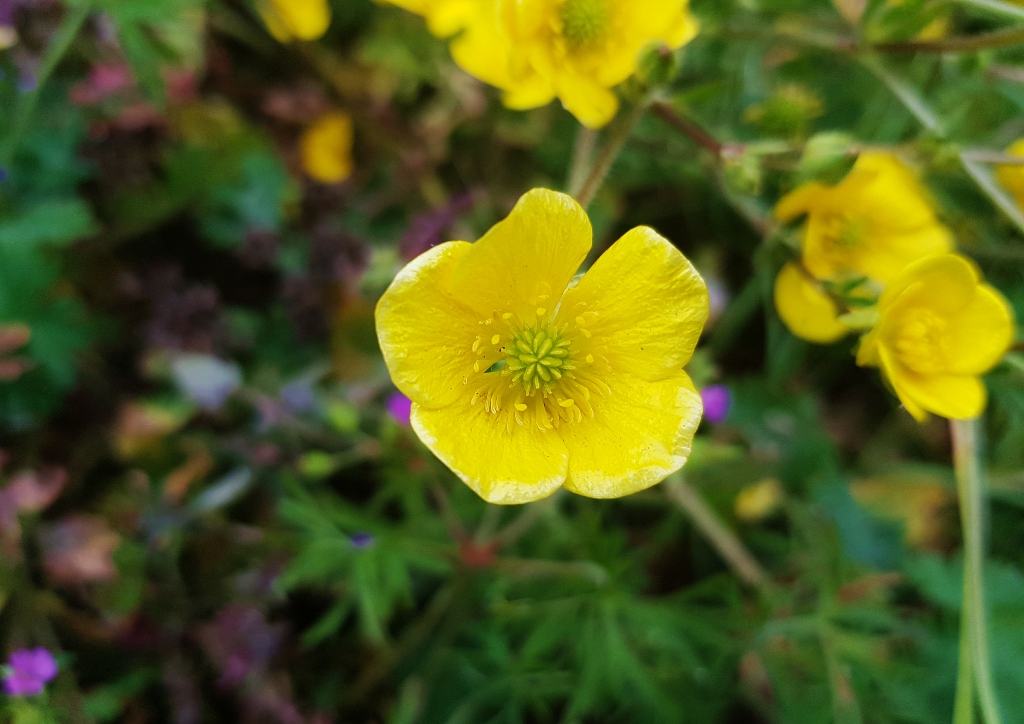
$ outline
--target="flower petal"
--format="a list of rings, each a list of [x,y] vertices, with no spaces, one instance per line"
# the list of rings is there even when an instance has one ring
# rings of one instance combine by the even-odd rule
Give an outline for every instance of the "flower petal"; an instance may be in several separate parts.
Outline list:
[[[970,304],[950,320],[948,347],[951,363],[948,372],[960,375],[976,375],[985,373],[995,366],[1006,353],[1013,342],[1014,330],[1013,312],[1007,300],[991,286],[984,284],[979,286]]]
[[[619,101],[615,94],[595,81],[583,75],[576,76],[566,73],[557,79],[557,94],[563,105],[584,126],[590,129],[598,129],[604,127],[613,119],[619,108]]]
[[[662,378],[679,370],[689,361],[708,316],[709,300],[705,283],[693,266],[678,249],[651,228],[639,227],[628,232],[601,256],[578,284],[567,292],[558,315],[567,322],[582,316],[595,344],[607,346],[604,353],[613,368],[650,380]]]
[[[979,281],[979,273],[971,262],[964,257],[954,254],[942,254],[924,258],[909,265],[887,285],[879,300],[879,310],[884,319],[894,305],[905,306],[921,305],[946,313],[960,312],[973,297]]]
[[[414,402],[432,407],[447,406],[466,394],[462,378],[476,360],[472,350],[472,342],[478,328],[479,315],[454,300],[447,288],[453,269],[472,247],[467,242],[449,242],[435,247],[422,254],[401,270],[377,304],[375,316],[379,344],[395,385]]]
[[[921,375],[906,369],[890,357],[888,351],[882,348],[881,353],[884,369],[898,396],[914,417],[920,421],[925,417],[922,410],[950,419],[967,419],[979,416],[984,410],[987,400],[987,390],[979,378],[971,375]]]
[[[460,404],[433,411],[413,404],[411,419],[412,427],[425,445],[467,485],[488,502],[498,504],[519,504],[544,499],[564,484],[568,471],[568,456],[565,444],[555,431],[517,425],[508,433],[505,418],[488,412],[480,405]]]
[[[569,451],[569,478],[564,487],[570,491],[592,498],[612,498],[625,496],[655,485],[684,464],[689,456],[693,438],[702,414],[701,398],[686,372],[679,371],[656,382],[645,381],[627,373],[616,373],[606,379],[612,394],[601,398],[591,398],[595,416],[559,428]]]
[[[590,221],[582,208],[568,195],[544,189],[534,189],[524,195],[506,219],[495,225],[465,253],[452,272],[450,288],[453,296],[488,319],[497,312],[508,311],[533,318],[537,306],[553,309],[590,249],[592,236]]]
[[[799,267],[796,263],[790,262],[783,267],[776,280],[774,290],[774,299],[776,308],[781,319],[795,336],[820,344],[827,344],[837,341],[852,331],[838,320],[839,311],[834,301],[817,286]]]

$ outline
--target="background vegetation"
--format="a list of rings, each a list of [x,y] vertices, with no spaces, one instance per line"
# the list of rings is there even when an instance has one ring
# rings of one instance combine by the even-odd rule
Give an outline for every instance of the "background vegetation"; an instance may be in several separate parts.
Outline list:
[[[774,277],[796,239],[770,219],[774,201],[804,179],[840,179],[859,147],[893,147],[917,163],[959,245],[1024,316],[1024,218],[984,161],[1024,133],[1024,9],[992,0],[693,0],[702,33],[680,53],[680,72],[630,135],[590,208],[599,247],[639,223],[657,228],[699,266],[712,291],[713,317],[690,370],[698,385],[727,384],[733,401],[724,422],[703,424],[684,477],[616,502],[563,495],[519,509],[487,506],[430,455],[385,404],[393,391],[375,343],[372,306],[401,264],[443,239],[476,239],[530,187],[566,188],[580,127],[557,103],[529,113],[506,110],[496,92],[459,71],[419,17],[365,0],[335,0],[329,33],[316,43],[279,44],[251,7],[236,0],[0,0],[17,36],[0,55],[0,596],[0,636],[7,650],[42,645],[55,652],[62,672],[40,697],[6,697],[3,710],[14,720],[172,722],[823,722],[936,723],[952,719],[961,595],[960,535],[946,422],[914,423],[873,371],[854,366],[851,339],[824,348],[796,340],[778,320],[770,299]],[[1013,355],[987,378],[992,399],[983,425],[992,508],[987,586],[996,692],[1011,723],[1024,695],[1024,365]],[[298,146],[303,130],[331,108],[349,112],[355,121],[355,172],[344,184],[316,184],[304,173]],[[642,91],[632,80],[621,88],[627,111]]]

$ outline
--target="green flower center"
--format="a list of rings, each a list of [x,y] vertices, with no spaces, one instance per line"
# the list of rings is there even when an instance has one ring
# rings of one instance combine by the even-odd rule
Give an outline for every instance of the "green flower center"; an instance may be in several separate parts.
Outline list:
[[[833,216],[826,221],[826,235],[833,246],[839,250],[850,250],[860,245],[867,238],[869,229],[865,220],[857,216],[843,214]]]
[[[901,362],[915,372],[926,374],[940,372],[945,369],[947,362],[945,339],[948,322],[930,309],[919,309],[908,312],[907,317],[899,326],[894,347]]]
[[[570,45],[577,46],[587,45],[599,39],[608,27],[609,23],[609,12],[607,0],[565,0],[561,8],[560,14],[563,28],[562,33]]]
[[[551,327],[526,328],[514,334],[512,340],[506,347],[505,374],[510,375],[513,383],[521,383],[529,396],[542,388],[551,393],[553,385],[562,379],[564,373],[573,366],[569,363],[570,353],[570,341],[563,338],[561,331]]]

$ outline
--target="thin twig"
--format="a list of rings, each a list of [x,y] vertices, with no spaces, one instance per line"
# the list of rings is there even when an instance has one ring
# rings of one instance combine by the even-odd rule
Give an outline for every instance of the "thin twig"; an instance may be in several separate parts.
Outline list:
[[[767,577],[760,565],[734,532],[725,526],[697,492],[677,475],[662,484],[667,495],[687,513],[694,524],[744,583],[755,588],[761,588],[767,583]]]
[[[1016,45],[1024,43],[1024,28],[1018,28],[1005,29],[969,36],[956,36],[933,40],[913,40],[881,43],[870,46],[875,50],[891,53],[951,53],[974,52],[987,49]]]
[[[657,101],[652,106],[652,111],[665,122],[681,133],[687,136],[697,144],[711,152],[715,157],[720,159],[726,146],[721,142],[694,122],[681,116],[667,101]]]
[[[980,706],[985,724],[1001,724],[1001,717],[992,676],[988,640],[987,613],[984,592],[984,496],[978,435],[978,423],[976,419],[950,421],[962,526],[964,552],[963,597],[961,627],[967,627],[967,632],[961,631],[961,643],[967,643],[971,651],[971,660]],[[956,712],[961,715],[969,707],[957,700]],[[966,684],[958,682],[958,698],[962,697]],[[964,660],[961,656],[961,674],[964,674]]]

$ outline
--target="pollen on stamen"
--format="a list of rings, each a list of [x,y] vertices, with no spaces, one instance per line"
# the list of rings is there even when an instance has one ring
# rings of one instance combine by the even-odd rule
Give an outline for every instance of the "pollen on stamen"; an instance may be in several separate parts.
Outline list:
[[[491,339],[491,344],[493,345],[497,345],[500,341],[501,338],[500,335],[495,334]]]

